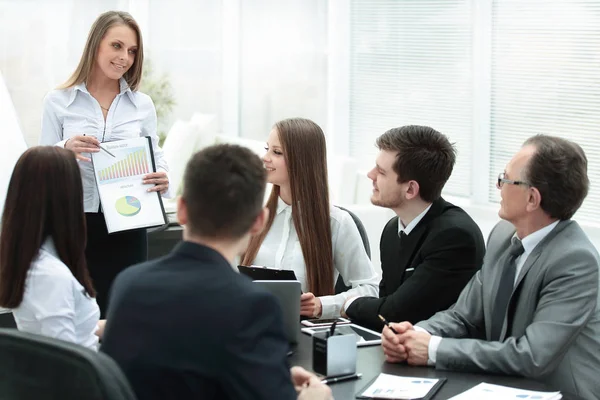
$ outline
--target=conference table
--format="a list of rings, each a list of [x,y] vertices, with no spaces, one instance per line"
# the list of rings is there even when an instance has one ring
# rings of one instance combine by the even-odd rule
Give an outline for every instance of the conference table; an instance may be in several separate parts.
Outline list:
[[[330,384],[335,400],[345,400],[354,399],[359,392],[380,373],[411,377],[434,378],[445,378],[448,379],[432,399],[436,400],[444,400],[463,392],[482,382],[524,389],[540,391],[553,391],[542,383],[520,377],[445,371],[441,371],[431,367],[415,367],[404,364],[392,364],[385,362],[381,346],[358,347],[357,360],[357,372],[362,373],[362,379]],[[290,366],[299,365],[312,372],[312,337],[300,331],[298,344],[294,346],[294,352],[289,358]],[[564,400],[582,400],[581,398],[562,392]]]

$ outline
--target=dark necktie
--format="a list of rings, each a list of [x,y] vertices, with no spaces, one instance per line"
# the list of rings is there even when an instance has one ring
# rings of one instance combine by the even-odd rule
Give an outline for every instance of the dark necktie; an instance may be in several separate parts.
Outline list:
[[[502,274],[493,308],[492,319],[491,340],[495,341],[499,340],[506,314],[508,305],[514,286],[516,270],[516,260],[524,251],[521,241],[518,238],[514,237],[509,248]]]
[[[404,231],[400,231],[399,233],[400,243],[401,245],[403,241],[405,241],[407,236],[405,232]]]

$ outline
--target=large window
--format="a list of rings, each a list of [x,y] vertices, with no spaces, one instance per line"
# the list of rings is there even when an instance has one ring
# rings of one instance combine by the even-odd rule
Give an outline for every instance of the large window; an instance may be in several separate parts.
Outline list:
[[[376,151],[374,144],[375,138],[390,128],[411,124],[428,125],[448,135],[457,145],[459,156],[452,176],[446,187],[446,192],[456,195],[470,196],[471,148],[473,128],[472,17],[471,0],[440,1],[436,0],[351,0],[350,49],[350,154],[359,160],[362,167],[371,168],[374,163]]]
[[[90,25],[101,12],[111,9],[129,10],[138,21],[144,34],[147,56],[158,78],[165,74],[172,87],[176,104],[170,116],[161,121],[166,131],[175,119],[187,121],[196,113],[214,115],[214,131],[264,141],[273,123],[282,118],[300,116],[314,119],[327,133],[330,154],[355,157],[361,169],[371,169],[376,156],[375,138],[392,127],[413,124],[426,124],[448,135],[458,148],[457,164],[444,192],[493,209],[499,198],[494,179],[527,137],[540,133],[563,136],[581,143],[589,158],[590,193],[576,218],[591,225],[600,220],[600,188],[592,179],[600,176],[600,12],[600,0],[168,0],[99,0],[92,2],[73,0],[0,0],[0,68],[16,109],[27,144],[36,145],[39,133],[42,99],[47,91],[65,81],[78,63]]]
[[[600,187],[594,183],[600,176],[600,30],[600,1],[550,0],[494,0],[492,11],[493,23],[492,40],[490,173],[489,200],[498,201],[498,192],[493,185],[493,180],[526,138],[541,133],[561,136],[575,141],[582,146],[588,156],[588,175],[592,180],[590,192],[576,218],[588,222],[600,220]]]
[[[290,117],[303,117],[312,119],[325,130],[327,121],[327,38],[328,2],[324,0],[254,0],[241,2],[240,27],[240,73],[239,132],[240,136],[265,141],[273,124],[278,120]]]
[[[500,201],[495,184],[496,176],[528,137],[541,133],[561,136],[575,141],[583,147],[588,157],[588,175],[592,181],[589,195],[575,218],[587,224],[596,224],[600,217],[600,189],[592,180],[600,175],[600,137],[598,130],[600,117],[600,1],[592,0],[352,0],[350,4],[350,58],[349,121],[350,153],[367,166],[374,161],[374,139],[389,128],[409,124],[427,124],[448,135],[459,149],[456,167],[444,193],[470,198],[475,203],[484,205]]]

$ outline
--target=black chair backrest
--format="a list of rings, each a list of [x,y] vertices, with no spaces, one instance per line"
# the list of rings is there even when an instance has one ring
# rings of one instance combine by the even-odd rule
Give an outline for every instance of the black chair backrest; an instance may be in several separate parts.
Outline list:
[[[0,328],[16,328],[16,325],[12,312],[6,312],[0,311]]]
[[[367,233],[361,220],[354,213],[347,209],[340,206],[335,206],[338,208],[346,212],[351,216],[357,227],[360,235],[363,242],[364,248],[370,260],[371,257],[370,246]],[[340,275],[337,280],[335,287],[335,293],[338,294],[346,291],[350,289],[351,287],[345,285],[342,276]]]
[[[0,329],[0,398],[26,400],[30,399],[67,400],[135,400],[136,398],[132,389],[117,364],[108,356],[69,342],[18,331],[14,329]]]

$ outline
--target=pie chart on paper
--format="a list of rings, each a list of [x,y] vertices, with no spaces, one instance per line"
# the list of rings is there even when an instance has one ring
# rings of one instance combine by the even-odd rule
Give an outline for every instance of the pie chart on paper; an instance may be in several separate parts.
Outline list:
[[[141,203],[136,197],[130,196],[125,196],[118,199],[115,204],[115,207],[118,213],[122,215],[127,217],[134,216],[141,211]]]

